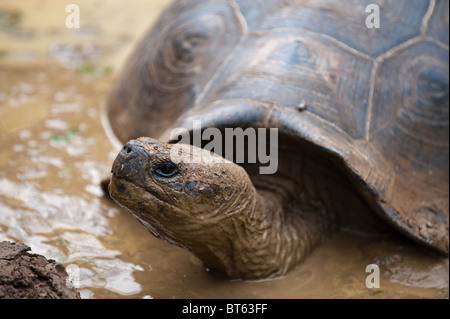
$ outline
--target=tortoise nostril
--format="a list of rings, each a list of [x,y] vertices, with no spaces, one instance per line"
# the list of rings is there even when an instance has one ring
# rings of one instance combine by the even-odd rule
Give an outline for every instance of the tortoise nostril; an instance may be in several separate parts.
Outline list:
[[[129,142],[127,143],[123,146],[122,151],[127,153],[128,154],[132,152],[133,152],[134,148],[132,143]]]

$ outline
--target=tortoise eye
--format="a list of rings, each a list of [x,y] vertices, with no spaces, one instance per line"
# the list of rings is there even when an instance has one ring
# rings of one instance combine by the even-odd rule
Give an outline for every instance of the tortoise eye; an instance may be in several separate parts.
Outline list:
[[[171,177],[177,174],[178,173],[178,169],[176,165],[171,162],[168,162],[160,164],[154,168],[154,173],[160,176],[161,177]]]

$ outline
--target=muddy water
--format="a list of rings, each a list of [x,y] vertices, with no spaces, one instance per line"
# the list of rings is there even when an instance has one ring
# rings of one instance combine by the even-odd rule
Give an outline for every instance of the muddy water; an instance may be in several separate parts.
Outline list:
[[[109,173],[117,149],[107,137],[101,124],[102,108],[108,89],[134,43],[168,2],[164,0],[152,1],[77,1],[81,15],[81,29],[73,30],[65,28],[65,1],[0,1],[0,240],[20,241],[31,246],[33,251],[59,261],[69,268],[84,298],[418,298],[448,298],[449,265],[447,259],[421,249],[399,236],[383,237],[366,237],[345,233],[336,234],[325,244],[314,251],[311,257],[283,278],[259,282],[231,281],[207,272],[196,258],[184,251],[153,238],[133,217],[122,211],[103,196],[98,182]],[[365,267],[370,264],[378,264],[380,271],[380,288],[367,289]]]

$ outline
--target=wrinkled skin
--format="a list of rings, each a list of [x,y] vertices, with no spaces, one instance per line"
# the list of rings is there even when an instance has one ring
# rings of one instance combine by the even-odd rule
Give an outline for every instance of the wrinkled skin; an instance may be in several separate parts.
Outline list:
[[[264,238],[277,236],[272,230],[278,231],[280,220],[272,222],[265,218],[269,207],[261,207],[262,198],[258,198],[256,191],[244,169],[215,155],[203,153],[207,157],[221,159],[222,163],[207,164],[191,162],[189,156],[196,147],[183,145],[184,152],[180,163],[176,164],[170,159],[170,151],[173,145],[164,144],[148,138],[141,138],[126,144],[113,164],[113,175],[109,189],[112,198],[127,210],[134,214],[143,225],[155,236],[191,251],[204,261],[206,267],[226,273],[229,277],[266,277],[278,272],[280,261],[277,257],[266,265],[260,261],[268,254]],[[165,173],[175,170],[172,176],[158,174],[160,165]],[[257,251],[261,251],[263,256],[258,256],[257,260],[247,260],[258,255]],[[278,205],[273,201],[264,201],[269,205]],[[251,223],[247,223],[248,219],[257,220]]]
[[[282,275],[335,229],[346,227],[362,230],[370,217],[377,216],[410,239],[448,256],[449,187],[448,98],[448,1],[374,1],[390,15],[383,15],[383,27],[375,29],[365,27],[367,1],[292,1],[268,0],[262,5],[250,0],[203,1],[175,1],[143,38],[130,58],[112,90],[107,103],[108,124],[121,143],[143,136],[150,136],[162,142],[178,142],[171,137],[174,128],[184,128],[194,135],[194,120],[201,120],[203,128],[216,128],[222,131],[231,128],[278,129],[278,170],[272,175],[258,174],[253,164],[247,163],[241,167],[231,164],[188,163],[187,159],[175,166],[176,172],[171,178],[158,176],[157,169],[170,172],[172,164],[159,168],[160,161],[167,161],[171,146],[148,139],[140,139],[126,145],[114,164],[111,195],[157,236],[191,251],[210,268],[234,277],[252,279]]]
[[[331,205],[323,204],[311,193],[307,196],[298,196],[309,199],[296,206],[289,195],[280,192],[272,193],[263,187],[256,189],[247,173],[242,167],[214,154],[189,145],[166,144],[147,137],[127,142],[119,153],[113,165],[109,191],[112,198],[120,205],[135,216],[154,236],[191,251],[204,262],[205,266],[232,278],[255,279],[275,277],[283,275],[306,256],[313,246],[323,241],[337,226],[337,211],[328,207],[342,207],[337,205],[338,201]],[[336,190],[336,196],[351,202],[355,212],[367,210],[359,200]],[[327,191],[326,187],[320,187],[327,198],[334,199]],[[320,175],[313,171],[314,180],[320,180]],[[311,184],[315,189],[320,184]]]

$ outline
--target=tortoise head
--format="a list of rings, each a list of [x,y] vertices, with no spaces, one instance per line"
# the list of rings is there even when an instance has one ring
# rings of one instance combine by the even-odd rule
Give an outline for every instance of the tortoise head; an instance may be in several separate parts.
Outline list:
[[[245,171],[239,166],[223,158],[190,145],[176,144],[167,144],[148,138],[140,138],[136,140],[131,140],[124,145],[113,164],[111,182],[109,186],[110,195],[116,202],[134,215],[155,236],[176,245],[195,251],[217,239],[217,232],[206,232],[203,230],[223,224],[222,221],[238,211],[233,206],[244,201],[248,200],[248,192],[254,189]],[[210,165],[210,161],[214,161],[214,165]]]
[[[255,182],[264,184],[257,190],[249,174],[244,168],[213,153],[188,144],[168,144],[149,138],[140,137],[125,144],[114,161],[109,191],[112,198],[127,211],[133,215],[156,237],[188,250],[198,257],[208,268],[233,278],[254,279],[280,276],[302,259],[317,242],[322,241],[330,226],[335,224],[333,214],[324,219],[319,211],[312,219],[308,203],[304,212],[294,209],[285,215],[282,210],[286,203],[287,193],[283,197],[279,186],[275,193],[271,189],[276,182],[289,188],[290,182],[273,177]],[[312,202],[316,201],[312,195]]]

